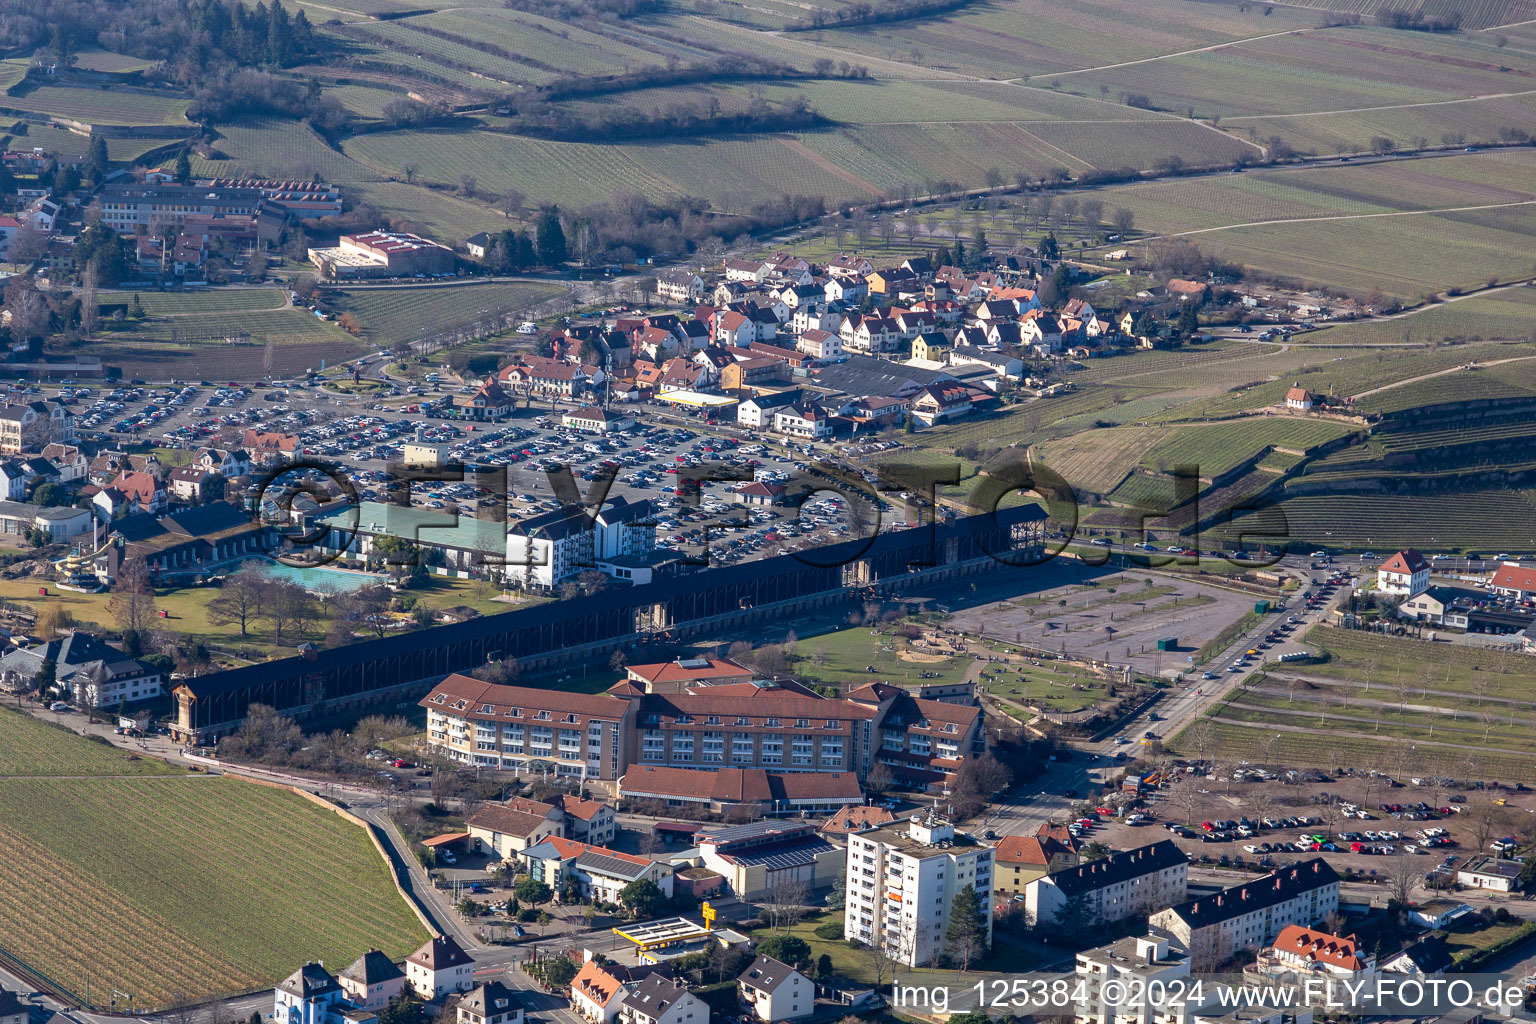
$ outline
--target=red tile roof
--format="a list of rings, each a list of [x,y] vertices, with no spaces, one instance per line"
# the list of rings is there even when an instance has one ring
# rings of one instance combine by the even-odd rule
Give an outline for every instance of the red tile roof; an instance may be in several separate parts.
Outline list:
[[[1406,549],[1395,553],[1380,565],[1379,571],[1383,571],[1411,575],[1418,572],[1427,572],[1430,568],[1430,564],[1421,553],[1414,549]]]

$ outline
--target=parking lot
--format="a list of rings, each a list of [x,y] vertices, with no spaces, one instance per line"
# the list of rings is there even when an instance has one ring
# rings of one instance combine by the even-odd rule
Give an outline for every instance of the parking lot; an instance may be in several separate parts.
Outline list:
[[[589,506],[608,480],[608,495],[656,502],[658,543],[697,558],[707,545],[714,565],[848,538],[870,517],[851,515],[845,498],[830,490],[811,495],[799,508],[745,507],[733,499],[740,480],[699,480],[696,487],[679,487],[690,471],[705,465],[723,465],[719,474],[783,484],[792,477],[826,483],[813,463],[828,456],[806,443],[759,441],[751,437],[678,425],[640,408],[631,412],[655,420],[602,436],[568,429],[545,406],[522,410],[500,423],[470,423],[445,417],[453,393],[468,385],[395,382],[387,396],[399,400],[386,407],[380,396],[344,396],[301,382],[279,380],[257,388],[202,381],[155,388],[135,381],[115,388],[65,387],[59,393],[77,415],[79,435],[114,447],[137,443],[166,448],[239,447],[248,427],[297,436],[299,457],[331,464],[355,487],[360,500],[388,501],[387,466],[402,462],[404,449],[420,429],[423,440],[443,446],[448,459],[466,467],[466,481],[414,485],[411,502],[419,507],[481,518],[496,516],[495,480],[474,475],[506,469],[507,519],[517,520],[559,508],[547,473],[569,468]],[[914,517],[899,496],[894,504],[881,500],[883,529],[900,528]],[[873,440],[842,446],[848,459],[894,446],[894,442]],[[281,505],[281,487],[268,496]]]

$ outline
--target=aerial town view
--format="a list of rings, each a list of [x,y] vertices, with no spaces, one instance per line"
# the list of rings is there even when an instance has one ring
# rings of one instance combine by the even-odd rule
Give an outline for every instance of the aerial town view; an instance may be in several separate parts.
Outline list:
[[[0,0],[0,1024],[1493,1024],[1536,1019],[1536,0]]]

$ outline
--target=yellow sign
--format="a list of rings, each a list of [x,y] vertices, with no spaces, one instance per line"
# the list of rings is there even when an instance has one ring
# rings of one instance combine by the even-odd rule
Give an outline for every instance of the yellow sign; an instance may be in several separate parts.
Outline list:
[[[711,930],[713,924],[716,918],[716,911],[708,901],[704,901],[701,906],[703,919],[706,931]]]

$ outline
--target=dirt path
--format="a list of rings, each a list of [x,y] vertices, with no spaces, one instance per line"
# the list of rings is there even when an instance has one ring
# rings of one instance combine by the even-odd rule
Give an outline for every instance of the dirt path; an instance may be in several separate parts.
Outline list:
[[[1390,110],[1412,109],[1470,103],[1500,99],[1517,98],[1536,94],[1536,89],[1520,91],[1480,95],[1447,100],[1417,102],[1413,103],[1361,107],[1292,113],[1240,115],[1224,118],[1224,123],[1251,120],[1267,120],[1287,118],[1301,118],[1327,115],[1375,112]]]
[[[1051,72],[1048,77],[1058,78],[1076,74],[1110,70],[1139,65],[1184,56],[1214,51],[1262,40],[1317,31],[1314,27],[1284,30],[1263,34],[1258,36],[1235,39],[1216,44],[1129,61],[1059,72]]]
[[[845,181],[876,196],[882,195],[882,190],[823,156],[812,151],[797,139],[785,136],[778,139],[785,147],[824,170]]]
[[[1458,366],[1391,383],[1356,394],[1351,398],[1354,400],[1422,381],[1461,372],[1462,367]],[[1508,363],[1536,359],[1536,356],[1521,356],[1496,360],[1466,364],[1473,368],[1481,369]]]
[[[1536,205],[1536,199],[1495,204],[1485,204],[1459,207],[1360,214],[1332,215],[1313,217],[1283,218],[1239,223],[1151,236],[1140,241],[1147,241],[1158,238],[1181,237],[1206,234],[1236,229],[1288,224],[1388,218],[1433,215],[1449,213],[1471,212]]]

